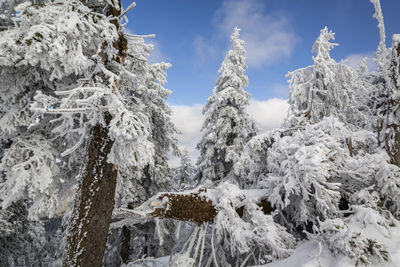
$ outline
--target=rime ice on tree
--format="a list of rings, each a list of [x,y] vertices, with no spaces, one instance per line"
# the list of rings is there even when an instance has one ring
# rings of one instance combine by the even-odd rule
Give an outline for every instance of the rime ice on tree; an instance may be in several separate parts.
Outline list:
[[[208,181],[214,184],[214,185],[225,179],[231,170],[234,162],[238,160],[245,144],[251,137],[255,135],[255,127],[253,122],[245,112],[245,108],[248,104],[249,100],[249,95],[244,89],[248,84],[248,79],[245,73],[247,67],[245,63],[246,55],[244,47],[244,41],[239,38],[239,29],[235,28],[231,38],[231,48],[227,53],[219,71],[220,75],[213,90],[213,94],[209,97],[203,111],[205,115],[205,121],[203,125],[203,136],[197,147],[200,151],[200,157],[198,161],[198,179],[202,181]]]
[[[338,63],[330,57],[330,50],[339,44],[328,42],[334,38],[334,34],[325,27],[321,31],[320,35],[312,47],[312,51],[317,54],[313,57],[314,65],[291,72],[287,76],[290,80],[289,116],[286,122],[287,126],[292,126],[297,124],[301,121],[306,120],[311,123],[319,122],[323,117],[334,116],[344,122],[358,123],[363,117],[355,107],[354,92],[357,86],[354,73],[348,66],[341,62]]]

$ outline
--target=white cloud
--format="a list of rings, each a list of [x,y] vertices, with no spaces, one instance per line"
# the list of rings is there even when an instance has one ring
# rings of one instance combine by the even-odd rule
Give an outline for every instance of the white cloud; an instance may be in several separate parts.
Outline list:
[[[286,116],[289,105],[286,100],[276,98],[272,98],[264,101],[256,100],[250,100],[250,104],[247,109],[247,111],[254,120],[255,121],[259,131],[259,133],[263,133],[269,130],[280,127],[283,121]]]
[[[225,0],[222,5],[216,13],[215,22],[219,30],[223,35],[228,36],[232,33],[234,27],[241,28],[241,37],[246,41],[247,55],[247,62],[249,66],[258,67],[273,63],[282,58],[290,56],[293,50],[296,41],[296,37],[291,28],[287,18],[282,15],[270,14],[265,14],[265,6],[261,0],[248,0],[244,1],[234,0]]]
[[[188,151],[193,163],[196,163],[199,153],[195,148],[202,135],[201,128],[204,119],[202,113],[203,105],[198,104],[190,106],[180,105],[171,105],[172,112],[172,120],[181,132],[181,135],[178,136],[180,148]],[[250,100],[250,104],[247,111],[255,121],[260,133],[262,133],[280,126],[286,116],[289,105],[286,100],[275,98],[274,98],[263,101],[257,100]],[[171,167],[177,167],[180,163],[178,158],[172,157],[169,163]]]
[[[351,54],[345,57],[345,58],[343,61],[344,63],[354,69],[356,69],[358,68],[361,61],[365,58],[367,58],[367,59],[366,63],[369,71],[375,71],[377,68],[377,66],[374,60],[373,59],[375,55],[375,52],[364,52],[366,53],[355,54]]]
[[[203,118],[202,111],[203,105],[197,104],[192,106],[180,105],[171,105],[172,113],[172,120],[173,122],[181,133],[178,137],[180,148],[187,150],[192,160],[192,163],[196,163],[199,154],[195,147],[199,141],[201,137],[201,129],[203,122]],[[171,167],[177,167],[180,163],[178,158],[172,157],[169,163]]]

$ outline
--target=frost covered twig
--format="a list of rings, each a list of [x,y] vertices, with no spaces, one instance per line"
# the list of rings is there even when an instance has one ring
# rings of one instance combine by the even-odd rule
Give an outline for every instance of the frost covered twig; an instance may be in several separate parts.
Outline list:
[[[125,33],[125,36],[129,38],[141,39],[142,38],[155,38],[156,36],[155,34],[141,35],[132,34],[128,33]]]
[[[380,36],[380,42],[379,46],[381,47],[385,47],[385,29],[382,11],[381,9],[380,0],[370,0],[370,2],[374,5],[375,11],[375,12],[373,15],[373,17],[377,19]]]
[[[136,6],[136,4],[137,3],[133,2],[124,10],[123,10],[119,16],[119,18],[123,18],[130,10]]]

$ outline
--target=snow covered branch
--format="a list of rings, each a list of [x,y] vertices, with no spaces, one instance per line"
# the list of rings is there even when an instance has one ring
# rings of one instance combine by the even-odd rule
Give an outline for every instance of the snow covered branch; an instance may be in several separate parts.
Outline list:
[[[154,34],[143,35],[139,35],[133,34],[125,33],[125,36],[132,38],[140,39],[145,38],[154,38],[157,36]]]
[[[124,10],[123,10],[119,16],[119,18],[123,18],[130,10],[136,6],[136,3],[134,2],[132,3]]]
[[[375,12],[373,15],[373,17],[377,19],[380,36],[380,42],[379,46],[381,47],[385,47],[385,40],[386,38],[385,33],[385,29],[382,11],[381,9],[381,5],[379,0],[370,0],[370,2],[374,5],[375,11]]]

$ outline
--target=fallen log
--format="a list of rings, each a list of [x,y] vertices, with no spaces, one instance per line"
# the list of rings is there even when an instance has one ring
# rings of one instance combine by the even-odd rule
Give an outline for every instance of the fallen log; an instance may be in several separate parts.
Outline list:
[[[218,213],[218,208],[216,208],[218,200],[218,189],[206,189],[204,186],[190,191],[178,192],[170,192],[160,193],[154,196],[137,208],[130,211],[133,214],[140,215],[146,217],[153,217],[168,218],[183,221],[191,221],[199,224],[211,222]],[[242,202],[238,206],[234,207],[239,216],[242,217],[244,213],[246,201],[256,201],[257,204],[265,214],[269,214],[276,209],[265,198],[266,196],[263,190],[242,190],[240,191]],[[124,209],[125,212],[129,212],[128,210]]]

